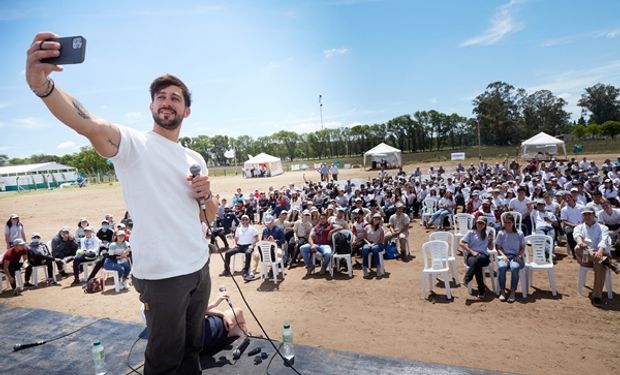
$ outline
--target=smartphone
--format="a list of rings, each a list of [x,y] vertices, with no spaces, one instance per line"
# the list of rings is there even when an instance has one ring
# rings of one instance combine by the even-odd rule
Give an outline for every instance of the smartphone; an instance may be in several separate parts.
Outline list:
[[[60,55],[56,57],[44,59],[40,60],[45,63],[60,65],[71,64],[78,64],[83,62],[85,58],[86,40],[83,36],[71,36],[67,37],[56,38],[45,40],[57,42],[61,45],[60,51]]]

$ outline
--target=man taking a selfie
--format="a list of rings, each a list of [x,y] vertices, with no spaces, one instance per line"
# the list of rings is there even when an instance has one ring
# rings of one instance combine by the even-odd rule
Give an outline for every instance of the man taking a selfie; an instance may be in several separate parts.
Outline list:
[[[178,141],[183,120],[190,115],[191,94],[185,84],[171,74],[155,78],[150,87],[151,103],[149,107],[153,118],[153,129],[145,133],[114,124],[91,115],[74,97],[59,88],[49,77],[50,73],[63,71],[60,66],[41,62],[41,59],[59,57],[61,44],[48,39],[57,38],[55,34],[44,32],[36,35],[27,52],[26,79],[32,91],[40,98],[56,118],[89,140],[93,147],[102,157],[111,159],[122,187],[125,203],[135,223],[132,234],[133,282],[144,304],[149,338],[145,353],[144,374],[200,374],[199,353],[203,345],[202,339],[204,320],[203,314],[207,306],[210,290],[208,243],[202,232],[201,220],[213,220],[217,208],[211,192],[211,182],[205,174],[193,176],[188,169],[193,165],[199,165],[206,175],[206,163],[201,155],[180,145]],[[200,210],[197,200],[205,200],[204,209]]]

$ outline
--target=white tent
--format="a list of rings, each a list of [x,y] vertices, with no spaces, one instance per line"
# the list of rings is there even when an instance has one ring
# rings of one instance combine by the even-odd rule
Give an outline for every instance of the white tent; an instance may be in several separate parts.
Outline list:
[[[45,189],[49,188],[58,187],[64,183],[74,183],[77,179],[77,172],[76,168],[53,162],[31,164],[0,167],[0,191],[12,191],[36,189],[41,188]]]
[[[265,153],[261,153],[244,162],[244,174],[246,178],[257,177],[267,177],[279,175],[283,173],[283,169],[281,159]]]
[[[521,143],[521,157],[524,159],[532,159],[536,158],[541,159],[548,159],[552,156],[557,156],[559,153],[559,148],[561,148],[565,158],[567,154],[566,151],[565,142],[559,139],[542,132],[526,140]]]
[[[364,156],[364,166],[366,166],[366,160],[369,155],[374,169],[375,168],[380,165],[381,161],[384,160],[386,161],[388,168],[396,168],[402,166],[401,157],[401,150],[388,145],[384,143],[381,143],[365,153]]]

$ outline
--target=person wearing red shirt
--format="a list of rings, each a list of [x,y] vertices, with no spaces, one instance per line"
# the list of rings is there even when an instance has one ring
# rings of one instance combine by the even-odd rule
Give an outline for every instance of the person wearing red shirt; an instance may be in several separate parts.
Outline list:
[[[15,272],[21,269],[23,262],[27,260],[28,252],[28,245],[22,238],[16,238],[13,242],[13,246],[8,249],[4,254],[0,263],[0,271],[6,275],[13,290],[13,295],[17,295],[21,292],[16,288]]]

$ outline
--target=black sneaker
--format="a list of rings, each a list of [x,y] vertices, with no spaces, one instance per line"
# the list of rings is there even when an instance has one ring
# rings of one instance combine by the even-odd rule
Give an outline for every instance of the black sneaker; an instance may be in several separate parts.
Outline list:
[[[79,285],[81,283],[79,279],[74,279],[74,280],[71,284],[71,286]]]
[[[222,272],[218,275],[221,277],[226,277],[231,276],[231,273],[230,272],[225,270],[225,271]]]
[[[24,287],[34,287],[34,285],[29,282],[25,282],[27,283],[24,283]]]
[[[602,299],[599,297],[594,297],[596,298],[592,298],[591,302],[593,306],[602,306],[603,304]]]
[[[64,272],[66,271],[62,271],[59,273],[61,277],[65,277],[69,276],[68,273]]]
[[[478,298],[482,299],[485,298],[485,292],[483,291],[479,291],[477,295],[478,297]]]

